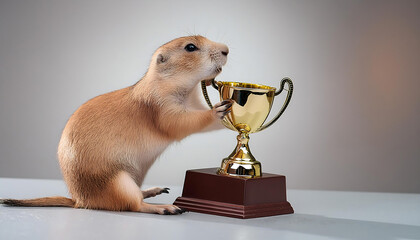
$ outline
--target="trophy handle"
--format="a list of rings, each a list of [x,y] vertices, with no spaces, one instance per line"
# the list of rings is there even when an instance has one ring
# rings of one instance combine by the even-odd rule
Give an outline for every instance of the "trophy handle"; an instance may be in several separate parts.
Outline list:
[[[204,98],[205,98],[206,102],[210,108],[211,109],[213,109],[213,106],[208,95],[207,91],[207,87],[204,79],[202,82],[201,80],[201,87]],[[222,120],[222,124],[229,129],[234,130],[232,131],[237,131],[237,129],[228,121],[226,115]],[[212,79],[211,82],[212,86],[217,90],[219,90],[219,88],[215,81],[215,79]]]
[[[279,90],[275,92],[275,96],[277,96],[284,90],[288,91],[287,92],[287,95],[284,103],[282,107],[276,116],[269,122],[259,128],[256,132],[258,132],[270,126],[279,119],[279,118],[283,113],[288,105],[292,96],[293,90],[293,84],[290,78],[286,77],[281,80],[280,88]],[[289,88],[288,89],[284,89],[284,86],[286,82],[289,86]]]
[[[206,102],[210,108],[211,109],[213,109],[213,106],[211,102],[209,96],[208,98],[207,87],[204,79],[202,82],[201,80],[201,87],[203,95],[206,101]],[[218,87],[216,83],[215,84],[215,79],[212,79],[211,82],[212,86],[217,90],[218,90]]]

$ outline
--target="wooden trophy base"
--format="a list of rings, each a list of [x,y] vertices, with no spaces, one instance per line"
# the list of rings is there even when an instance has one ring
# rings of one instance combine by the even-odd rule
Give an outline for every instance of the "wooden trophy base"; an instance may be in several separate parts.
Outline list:
[[[266,173],[263,173],[262,177],[254,178],[243,178],[220,175],[217,174],[217,168],[208,168],[206,169],[188,170],[186,173],[182,196],[177,198],[173,204],[189,211],[231,217],[244,219],[271,216],[285,214],[290,214],[294,212],[293,208],[286,199],[286,187],[285,176]]]

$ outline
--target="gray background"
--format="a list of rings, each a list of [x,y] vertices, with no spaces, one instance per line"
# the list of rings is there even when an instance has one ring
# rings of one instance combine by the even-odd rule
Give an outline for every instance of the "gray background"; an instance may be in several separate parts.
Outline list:
[[[218,79],[258,83],[275,86],[284,75],[294,79],[295,92],[289,107],[277,123],[265,131],[251,135],[250,145],[254,155],[262,162],[264,171],[287,175],[288,188],[361,191],[420,192],[420,80],[420,1],[206,1],[107,1],[91,0],[69,1],[51,0],[11,1],[0,0],[0,177],[49,178],[61,178],[56,156],[56,150],[62,129],[70,115],[83,103],[94,96],[133,84],[146,72],[151,55],[162,44],[176,37],[192,34],[201,34],[213,40],[226,43],[230,48],[228,63]],[[158,160],[146,177],[146,183],[152,185],[182,185],[186,169],[218,166],[223,158],[231,152],[235,144],[235,133],[228,130],[195,135],[171,146]],[[273,112],[279,109],[283,99],[278,97]]]

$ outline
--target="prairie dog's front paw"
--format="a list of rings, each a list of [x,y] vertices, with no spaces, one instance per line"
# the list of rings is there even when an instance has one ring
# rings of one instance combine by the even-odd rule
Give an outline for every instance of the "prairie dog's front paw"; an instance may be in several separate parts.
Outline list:
[[[233,102],[232,100],[225,100],[223,101],[218,103],[214,105],[213,109],[212,110],[215,117],[219,119],[223,119],[227,114],[231,112],[231,109]]]

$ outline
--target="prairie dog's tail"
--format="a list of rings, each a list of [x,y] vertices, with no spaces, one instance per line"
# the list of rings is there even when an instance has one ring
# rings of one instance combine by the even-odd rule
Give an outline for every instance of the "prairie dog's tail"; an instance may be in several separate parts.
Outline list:
[[[48,197],[32,199],[26,199],[22,200],[14,199],[0,199],[0,204],[4,204],[10,206],[31,207],[74,207],[75,203],[72,199],[64,197],[57,196],[55,197]]]

